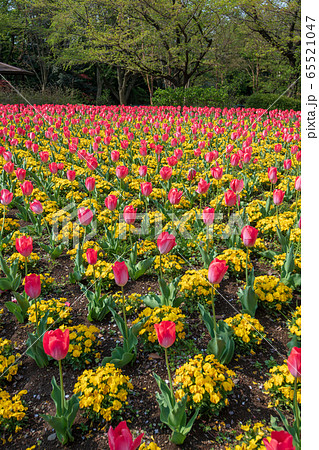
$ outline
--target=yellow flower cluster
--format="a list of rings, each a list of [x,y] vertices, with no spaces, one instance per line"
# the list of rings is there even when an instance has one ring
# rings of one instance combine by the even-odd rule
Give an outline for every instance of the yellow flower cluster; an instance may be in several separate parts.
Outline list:
[[[22,364],[21,362],[15,362],[19,359],[21,355],[18,353],[14,354],[14,348],[11,340],[5,339],[0,338],[0,382],[4,380],[11,381],[13,376],[17,374],[18,366]]]
[[[102,278],[103,282],[106,287],[111,287],[113,283],[112,284],[112,280],[114,280],[114,274],[112,268],[112,263],[109,263],[105,261],[98,260],[96,264],[94,266],[92,265],[88,265],[85,272],[85,276],[88,278],[92,279],[97,279]]]
[[[266,276],[260,276],[255,278],[254,284],[254,288],[255,292],[259,299],[262,303],[264,307],[272,309],[281,310],[283,305],[289,303],[292,298],[293,290],[280,281],[280,279],[274,276],[264,275]]]
[[[236,441],[240,441],[240,444],[227,445],[224,450],[267,450],[263,443],[263,439],[269,436],[273,430],[271,428],[260,422],[253,424],[252,425],[249,421],[246,425],[241,425],[241,429],[245,433],[241,433],[235,437]]]
[[[116,368],[113,364],[107,364],[103,367],[101,366],[94,370],[86,370],[79,376],[74,388],[74,393],[79,394],[80,408],[84,410],[84,415],[92,419],[100,420],[102,418],[107,422],[111,421],[114,414],[118,414],[127,402],[128,391],[134,388],[128,377],[123,375],[121,370]]]
[[[125,304],[126,312],[129,313],[133,313],[137,311],[143,304],[142,298],[142,295],[137,293],[133,293],[129,295],[125,295]],[[116,304],[118,304],[121,308],[122,304],[122,294],[120,290],[113,295],[113,298]]]
[[[138,256],[150,254],[155,250],[157,249],[157,245],[152,241],[147,240],[143,240],[143,241],[137,243],[137,254]]]
[[[22,271],[24,269],[25,265],[25,257],[20,254],[21,253],[15,252],[8,258],[7,262],[9,266],[10,265],[15,261],[18,260],[19,262],[19,267]],[[28,269],[34,266],[34,263],[40,259],[37,253],[32,252],[28,257]]]
[[[9,233],[13,231],[14,230],[18,229],[20,226],[18,221],[14,219],[7,217],[6,216],[3,230],[3,234]],[[1,212],[2,214],[2,211]],[[2,226],[2,223],[1,224]]]
[[[162,255],[161,258],[161,265],[163,273],[169,272],[173,272],[181,270],[183,265],[185,265],[185,261],[181,258],[179,256],[168,253],[169,254]],[[155,270],[159,269],[160,265],[160,256],[156,256],[154,262],[154,268]]]
[[[0,389],[0,431],[5,432],[18,432],[21,428],[22,423],[26,417],[26,412],[28,408],[25,405],[21,397],[27,394],[27,390],[22,390],[17,394],[11,397],[7,391]]]
[[[185,337],[184,327],[185,317],[180,308],[175,308],[171,306],[165,306],[152,309],[148,307],[146,308],[140,313],[135,321],[133,321],[133,324],[137,323],[144,318],[148,316],[148,320],[144,324],[139,333],[139,334],[144,340],[144,341],[153,343],[157,342],[157,335],[154,326],[155,323],[159,323],[162,321],[171,321],[175,323],[176,327],[176,341],[184,339]]]
[[[43,292],[49,288],[50,288],[53,283],[54,283],[55,279],[48,273],[43,273],[45,274],[40,274],[41,286],[41,292]]]
[[[302,307],[298,306],[295,311],[292,315],[291,319],[288,321],[289,331],[289,332],[291,336],[296,335],[299,339],[301,336],[301,308]]]
[[[282,253],[282,254],[274,256],[274,260],[272,264],[274,268],[280,271],[285,261],[286,257],[286,253]],[[294,260],[295,266],[294,272],[298,271],[299,273],[301,269],[301,256],[299,255],[297,255]]]
[[[78,325],[70,327],[64,325],[59,327],[63,331],[67,328],[69,329],[70,335],[69,333],[70,342],[68,354],[64,360],[67,363],[71,365],[75,368],[83,368],[89,364],[94,361],[95,362],[99,361],[101,355],[98,353],[97,348],[101,343],[96,336],[100,331],[98,328],[92,325],[88,326],[84,325]]]
[[[235,376],[235,373],[220,363],[213,355],[209,355],[204,358],[203,354],[198,354],[193,358],[176,370],[174,383],[178,388],[175,393],[176,400],[181,400],[187,394],[187,399],[189,408],[199,408],[203,413],[212,414],[218,413],[220,409],[229,403],[227,397],[234,387],[234,384],[231,377]]]
[[[257,221],[258,220],[262,218],[262,214],[260,211],[259,206],[261,206],[265,207],[266,203],[265,201],[257,199],[254,199],[247,205],[245,211],[248,216],[250,224],[256,223]],[[243,209],[241,209],[240,211],[241,215],[243,213]]]
[[[45,315],[47,311],[49,312],[47,324],[58,323],[71,323],[70,315],[72,308],[66,305],[67,299],[65,298],[60,298],[58,299],[52,298],[48,300],[37,300],[38,320],[39,322],[44,315]],[[28,309],[27,313],[29,317],[29,322],[36,323],[36,312],[35,303],[33,303]]]
[[[276,215],[272,215],[262,219],[258,220],[256,227],[262,234],[272,234],[276,233],[277,228],[278,224]],[[290,211],[286,211],[286,212],[279,214],[279,218],[281,231],[286,232],[294,226],[295,220],[295,213]]]
[[[179,283],[180,291],[184,294],[185,298],[198,299],[204,297],[206,301],[210,301],[212,286],[208,280],[208,269],[201,269],[199,270],[189,270],[185,272],[181,279]]]
[[[252,317],[248,314],[237,314],[236,316],[228,318],[224,321],[234,330],[234,338],[236,345],[240,347],[244,350],[250,351],[253,347],[260,345],[263,339],[266,335],[263,327],[258,320]]]
[[[289,408],[293,406],[294,392],[294,381],[295,379],[293,375],[291,375],[286,362],[282,365],[273,366],[269,371],[271,375],[270,379],[264,383],[265,392],[271,396],[272,401],[267,407],[279,406],[280,408],[284,407]],[[300,405],[301,402],[301,383],[299,377],[297,380],[297,400]]]
[[[147,445],[144,443],[143,442],[139,448],[139,450],[161,450],[161,449],[155,442],[151,442],[151,443]]]
[[[245,272],[246,264],[246,252],[240,249],[226,249],[219,255],[216,257],[220,260],[225,260],[227,265],[229,266],[228,272],[240,273],[244,273]],[[248,270],[252,270],[252,264],[251,264],[248,259]]]

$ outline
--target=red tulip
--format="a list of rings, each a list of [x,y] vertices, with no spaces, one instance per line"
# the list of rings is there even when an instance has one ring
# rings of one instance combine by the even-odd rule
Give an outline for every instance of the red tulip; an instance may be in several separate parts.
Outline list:
[[[85,181],[85,185],[88,191],[90,192],[94,190],[95,184],[95,178],[93,177],[87,177]]]
[[[230,157],[230,163],[233,167],[237,166],[240,160],[240,156],[236,153],[234,154]]]
[[[242,178],[241,180],[237,179],[233,179],[230,184],[230,187],[233,192],[237,194],[241,192],[243,188],[244,184],[244,180]]]
[[[27,257],[30,255],[33,249],[33,241],[31,236],[27,237],[28,236],[21,236],[20,238],[16,238],[15,244],[16,248],[16,249],[22,256]]]
[[[67,329],[63,332],[60,328],[55,330],[50,330],[45,333],[43,337],[43,348],[46,354],[56,360],[59,361],[66,357],[69,349],[69,329]]]
[[[283,200],[285,193],[286,192],[279,189],[275,189],[273,192],[273,201],[275,205],[280,205],[283,201]]]
[[[68,170],[67,173],[67,179],[72,182],[73,182],[76,176],[76,171],[72,170]]]
[[[223,168],[219,166],[215,166],[217,167],[212,167],[211,169],[211,173],[214,179],[219,180],[222,178],[223,174]]]
[[[32,182],[28,181],[24,181],[24,183],[20,184],[20,185],[23,195],[28,196],[30,196],[31,195],[33,190],[33,186]]]
[[[226,264],[226,261],[215,258],[211,263],[208,270],[208,279],[211,284],[219,284],[222,280],[224,276],[227,271],[228,267]]]
[[[285,170],[289,170],[291,168],[292,164],[292,163],[291,159],[286,159],[285,161],[284,159],[283,165]]]
[[[108,441],[110,450],[134,450],[138,449],[141,443],[144,433],[141,434],[133,441],[132,435],[130,431],[127,426],[125,421],[121,421],[118,425],[114,430],[111,425],[108,432]]]
[[[117,200],[118,200],[116,196],[111,194],[109,196],[105,198],[105,202],[104,202],[106,207],[111,211],[115,210],[117,205]]]
[[[41,214],[43,211],[43,207],[40,201],[36,200],[33,201],[33,202],[29,204],[31,211],[36,214]]]
[[[170,321],[163,321],[158,324],[156,323],[155,322],[154,326],[157,336],[160,345],[164,348],[168,348],[173,345],[176,339],[176,326],[174,322]]]
[[[214,220],[214,215],[215,211],[214,208],[212,208],[206,207],[203,211],[202,216],[204,223],[208,226],[213,224]]]
[[[95,265],[97,262],[97,252],[96,250],[92,248],[88,248],[86,251],[86,255],[88,264],[93,265]]]
[[[297,191],[301,191],[301,176],[297,176],[295,180],[295,190]]]
[[[174,188],[173,188],[169,191],[168,195],[168,199],[172,205],[175,205],[180,203],[181,198],[183,194],[183,192],[182,191],[178,191],[178,189]]]
[[[114,274],[115,282],[118,286],[125,286],[128,281],[129,277],[128,273],[128,269],[124,261],[122,262],[117,262],[119,261],[115,262],[112,268]]]
[[[12,193],[6,189],[2,189],[0,192],[0,203],[5,206],[9,205],[11,202],[13,198],[13,193]]]
[[[210,186],[210,183],[208,183],[202,178],[201,178],[198,184],[198,186],[196,192],[199,194],[205,194],[208,190]]]
[[[93,170],[97,169],[98,163],[95,157],[91,156],[86,159],[88,169]]]
[[[49,164],[49,170],[52,174],[56,174],[58,171],[58,167],[57,163],[53,162]]]
[[[79,222],[82,226],[86,226],[90,224],[93,218],[93,212],[89,209],[84,208],[86,207],[80,207],[78,210],[78,218]]]
[[[41,280],[40,276],[41,275],[31,274],[25,277],[25,281],[24,288],[26,293],[30,298],[34,299],[38,297],[41,293]]]
[[[228,206],[230,207],[235,205],[237,200],[237,195],[230,189],[225,192],[224,197],[226,206]]]
[[[178,162],[177,158],[174,156],[170,156],[172,157],[167,157],[167,164],[171,167],[175,166]]]
[[[295,347],[293,347],[288,358],[287,362],[288,368],[291,374],[295,377],[300,377],[301,375],[301,348]]]
[[[61,171],[64,169],[64,163],[57,163],[57,169]]]
[[[193,168],[189,169],[189,171],[187,177],[188,181],[192,181],[195,177],[197,172],[196,171],[194,168]]]
[[[147,173],[148,167],[145,165],[141,166],[139,168],[139,174],[141,177],[145,177]]]
[[[172,171],[171,167],[165,166],[161,168],[160,173],[161,178],[165,181],[169,180],[170,179],[172,175]]]
[[[161,254],[165,254],[169,253],[176,244],[175,240],[175,236],[167,232],[163,232],[158,236],[157,240],[157,244],[159,251]]]
[[[111,152],[111,159],[113,162],[117,162],[120,158],[120,153],[116,150],[115,150]]]
[[[40,153],[39,151],[39,155],[42,162],[46,163],[48,161],[49,157],[49,153],[45,151],[41,151]]]
[[[125,166],[118,166],[116,169],[116,175],[119,179],[123,179],[128,175],[129,169]]]
[[[6,162],[8,163],[4,164],[3,168],[6,173],[11,174],[14,170],[14,164],[11,162]]]
[[[150,195],[153,189],[152,188],[152,183],[150,182],[143,182],[145,183],[141,183],[141,191],[142,195],[146,196],[147,198]]]
[[[136,215],[137,211],[132,205],[129,205],[125,207],[123,213],[123,217],[125,222],[130,225],[134,223],[136,219]]]
[[[275,184],[277,181],[277,168],[275,167],[269,167],[268,170],[268,175],[269,181],[273,184]]]
[[[293,436],[291,435],[286,431],[282,430],[283,431],[272,431],[271,434],[271,441],[269,442],[267,438],[263,438],[263,444],[265,445],[266,449],[267,450],[295,450],[295,446],[293,446]]]
[[[280,142],[278,145],[277,143],[274,147],[274,151],[277,153],[279,153],[282,149],[282,145]]]
[[[251,226],[247,226],[244,226],[241,232],[241,239],[243,240],[243,244],[247,247],[253,247],[255,244],[257,238],[258,232],[258,230]]]
[[[18,181],[24,181],[24,180],[26,176],[26,170],[22,168],[17,168],[15,171]]]

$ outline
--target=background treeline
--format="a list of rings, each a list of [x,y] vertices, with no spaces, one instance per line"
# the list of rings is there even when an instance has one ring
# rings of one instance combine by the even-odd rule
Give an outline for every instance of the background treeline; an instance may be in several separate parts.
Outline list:
[[[301,0],[67,0],[0,0],[0,61],[33,71],[34,76],[6,77],[33,103],[65,103],[187,105],[202,106],[241,106],[268,107],[271,99],[284,94],[280,99],[280,109],[300,109],[300,24]],[[23,102],[20,96],[8,88],[0,76],[0,102]]]

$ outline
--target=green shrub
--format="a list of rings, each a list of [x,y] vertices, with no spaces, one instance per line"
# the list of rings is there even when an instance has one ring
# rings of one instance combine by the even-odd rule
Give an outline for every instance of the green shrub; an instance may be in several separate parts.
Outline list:
[[[28,88],[21,88],[18,93],[15,91],[6,91],[0,92],[0,104],[40,104],[68,104],[86,103],[83,97],[80,92],[74,89],[64,88],[47,88],[43,91],[38,91]]]
[[[288,110],[301,111],[301,100],[288,97],[284,96],[280,97],[279,95],[275,94],[255,93],[250,96],[246,99],[245,106],[247,108],[259,108],[266,109],[270,108],[270,110],[278,109],[281,110]]]
[[[157,89],[153,96],[153,104],[156,106],[195,106],[202,107],[206,106],[213,107],[223,107],[227,105],[228,101],[228,95],[226,90],[222,88],[220,90],[213,87],[206,88],[196,87],[185,88],[180,88]]]

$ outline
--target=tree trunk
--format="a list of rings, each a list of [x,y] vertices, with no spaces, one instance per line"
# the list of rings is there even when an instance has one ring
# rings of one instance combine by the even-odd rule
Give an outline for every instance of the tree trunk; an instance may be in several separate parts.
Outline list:
[[[135,75],[133,74],[129,71],[118,66],[117,69],[118,88],[119,94],[119,100],[121,105],[127,105],[128,100],[132,89],[135,83]]]
[[[97,88],[96,99],[96,103],[98,106],[101,97],[103,84],[103,80],[102,80],[100,71],[99,64],[96,64],[96,78]]]

